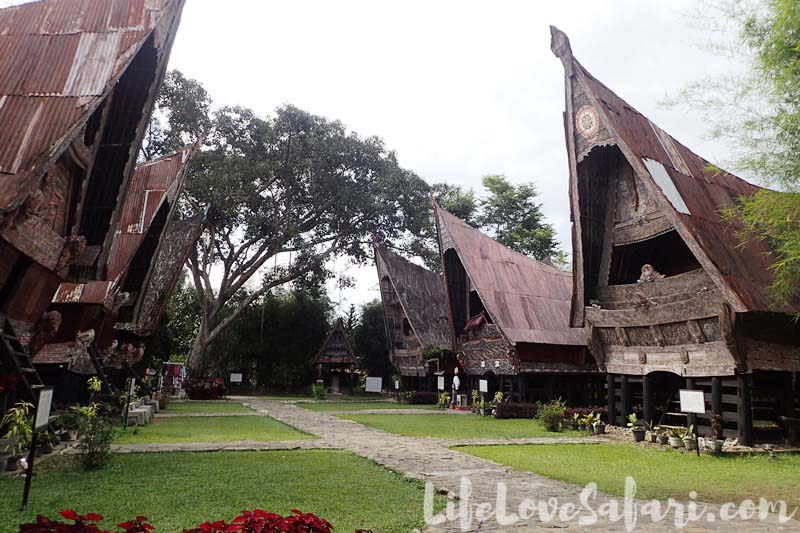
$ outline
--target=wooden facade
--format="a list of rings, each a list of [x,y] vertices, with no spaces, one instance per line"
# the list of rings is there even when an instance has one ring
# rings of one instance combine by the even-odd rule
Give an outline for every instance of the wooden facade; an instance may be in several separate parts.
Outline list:
[[[742,246],[737,236],[742,223],[722,219],[721,211],[734,206],[737,196],[755,194],[759,188],[713,166],[686,148],[597,80],[574,58],[567,35],[552,27],[552,50],[564,65],[566,86],[565,128],[570,168],[570,199],[573,227],[574,287],[571,314],[572,326],[589,328],[591,348],[607,373],[610,418],[620,424],[631,411],[657,422],[671,416],[680,420],[675,400],[679,388],[705,390],[709,413],[695,420],[707,435],[711,412],[722,415],[727,436],[737,436],[745,445],[754,442],[754,418],[763,429],[762,438],[774,437],[782,416],[793,416],[798,400],[798,372],[800,368],[800,327],[790,319],[797,307],[773,308],[769,297],[771,254],[763,242],[753,241]]]
[[[347,337],[342,320],[339,318],[312,362],[317,376],[317,381],[322,383],[328,391],[337,394],[352,394],[354,387],[359,383],[359,362]]]
[[[603,378],[587,345],[587,330],[569,327],[569,315],[572,280],[571,274],[513,251],[475,229],[441,208],[434,201],[434,207],[453,338],[453,348],[472,387],[477,390],[477,379],[486,378],[494,389],[502,391],[517,400],[532,401],[562,398],[572,405],[596,405],[603,400]]]
[[[391,364],[403,378],[405,388],[416,390],[432,389],[434,372],[446,370],[447,361],[443,357],[425,356],[433,350],[450,350],[452,346],[451,330],[443,280],[441,275],[409,261],[389,250],[386,246],[375,243],[374,248],[384,314],[388,351]]]
[[[0,33],[4,52],[0,58],[0,318],[1,326],[13,326],[14,336],[47,359],[67,351],[73,356],[83,343],[92,341],[89,329],[110,329],[109,309],[118,304],[105,270],[120,220],[122,204],[128,190],[143,137],[166,66],[184,2],[180,0],[160,0],[132,5],[130,9],[116,9],[117,3],[86,0],[63,2],[45,0],[0,10]],[[61,299],[88,304],[78,313],[61,314]],[[2,371],[14,372],[13,360],[6,358]],[[75,368],[85,368],[84,361],[77,361]],[[68,346],[44,346],[67,342]]]

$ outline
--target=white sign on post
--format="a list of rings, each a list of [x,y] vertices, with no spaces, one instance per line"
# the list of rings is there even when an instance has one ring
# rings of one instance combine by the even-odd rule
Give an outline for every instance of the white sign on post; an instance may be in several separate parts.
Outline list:
[[[243,374],[241,373],[231,373],[230,376],[230,382],[233,383],[242,383],[243,379]]]
[[[486,393],[488,393],[488,380],[482,379],[480,380],[479,381],[479,392]]]
[[[445,380],[444,376],[439,376],[437,382],[437,386],[438,390],[443,391],[445,388]]]
[[[42,388],[40,391],[38,404],[36,412],[36,418],[34,426],[34,429],[41,429],[47,426],[49,422],[49,417],[51,409],[53,394],[53,388]]]
[[[398,390],[400,389],[400,382],[399,380],[395,380],[394,385],[395,383],[395,389]]]
[[[680,406],[681,411],[685,413],[703,414],[706,412],[704,395],[703,391],[693,390],[682,390],[679,390]]]
[[[375,392],[380,393],[382,389],[382,377],[366,377],[365,390],[367,392]]]

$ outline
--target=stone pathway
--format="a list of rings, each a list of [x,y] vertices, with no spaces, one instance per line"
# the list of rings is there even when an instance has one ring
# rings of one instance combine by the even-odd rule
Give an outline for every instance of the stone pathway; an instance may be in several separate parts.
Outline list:
[[[468,503],[463,524],[457,518],[438,525],[427,526],[426,532],[433,533],[464,531],[534,531],[555,529],[605,531],[623,531],[626,527],[622,521],[613,522],[600,515],[595,525],[581,526],[576,518],[569,519],[570,510],[564,506],[571,504],[578,510],[582,509],[580,497],[583,488],[526,472],[516,471],[508,467],[447,448],[455,441],[400,436],[331,416],[338,413],[315,412],[286,403],[246,397],[235,398],[250,407],[303,431],[321,437],[315,443],[319,446],[344,449],[374,461],[392,470],[425,482],[431,482],[436,490],[452,499],[458,493]],[[501,525],[493,517],[482,523],[476,519],[479,504],[486,502],[493,505],[497,502],[498,483],[504,484],[507,490],[506,515],[517,513],[523,500],[530,499],[542,504],[555,497],[563,514],[549,519],[537,512],[531,517],[513,524]],[[719,520],[719,506],[709,504],[704,520],[688,525],[684,530],[696,533],[707,531],[746,531],[750,533],[774,531],[800,531],[800,523],[794,521],[779,525],[773,515],[767,521],[729,522]],[[671,531],[681,529],[675,525],[675,512],[668,512],[665,519],[655,524],[647,517],[640,517],[634,529],[638,531]],[[613,505],[612,501],[617,502],[621,514],[625,501],[600,494],[590,501],[591,508],[599,513],[602,505]],[[520,439],[483,440],[468,439],[460,443],[518,443]],[[576,439],[527,439],[532,443],[574,443]],[[471,494],[467,500],[460,490],[464,476],[471,483]],[[580,442],[596,442],[602,439],[581,439]],[[591,516],[586,510],[579,517]]]

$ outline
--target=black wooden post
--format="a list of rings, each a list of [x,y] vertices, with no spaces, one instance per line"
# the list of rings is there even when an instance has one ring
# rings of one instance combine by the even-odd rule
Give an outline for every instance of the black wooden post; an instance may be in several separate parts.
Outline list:
[[[651,377],[645,374],[642,379],[643,409],[643,417],[646,422],[653,423],[655,415],[654,410]]]
[[[694,413],[687,413],[687,427],[694,426],[695,431],[697,427],[697,415]],[[695,390],[695,382],[694,378],[687,377],[685,381],[687,390]]]
[[[712,377],[711,408],[712,414],[721,416],[723,411],[722,404],[722,378],[717,376]]]
[[[739,444],[745,446],[752,446],[753,442],[753,424],[752,401],[751,391],[752,387],[752,374],[740,374],[737,376],[738,386],[738,408]]]
[[[616,425],[615,400],[615,375],[610,373],[606,375],[607,384],[608,420],[609,425]]]
[[[630,392],[628,380],[628,376],[625,374],[620,374],[621,386],[621,412],[623,424],[631,412],[630,399]]]

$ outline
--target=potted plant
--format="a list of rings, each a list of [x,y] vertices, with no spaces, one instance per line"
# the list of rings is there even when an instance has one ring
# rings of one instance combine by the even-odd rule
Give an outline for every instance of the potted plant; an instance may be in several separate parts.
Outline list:
[[[650,421],[645,421],[644,424],[646,431],[645,437],[645,441],[651,443],[656,443],[658,439],[658,435],[654,428],[652,420]]]
[[[8,410],[0,423],[0,426],[6,427],[7,431],[3,438],[8,441],[5,449],[12,455],[7,458],[6,471],[14,471],[17,467],[17,460],[21,457],[24,450],[28,447],[32,437],[32,426],[29,420],[29,415],[33,405],[27,402],[18,402],[16,405]]]
[[[602,420],[600,414],[591,413],[592,421],[592,430],[595,435],[600,435],[605,434],[606,426]]]
[[[472,411],[473,413],[477,413],[479,408],[478,406],[479,398],[479,393],[477,390],[473,389],[471,392],[472,407]]]
[[[720,455],[724,444],[722,416],[719,414],[713,414],[711,418],[711,426],[713,442],[712,444],[715,455]]]
[[[657,436],[659,445],[668,445],[669,435],[667,431],[663,429],[660,429]]]
[[[447,407],[450,403],[450,398],[451,400],[450,394],[447,392],[440,392],[439,397],[438,408],[443,409],[447,408]]]
[[[685,428],[679,427],[670,429],[669,435],[669,443],[671,447],[677,449],[684,446],[683,439],[685,435]]]
[[[628,417],[629,421],[627,425],[630,429],[633,436],[635,442],[642,442],[645,437],[645,430],[637,416],[636,413],[631,413]]]
[[[694,432],[694,426],[691,424],[684,434],[682,439],[684,446],[687,450],[692,451],[696,449],[697,443],[695,439]]]

